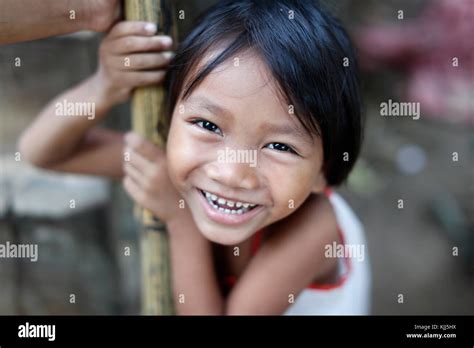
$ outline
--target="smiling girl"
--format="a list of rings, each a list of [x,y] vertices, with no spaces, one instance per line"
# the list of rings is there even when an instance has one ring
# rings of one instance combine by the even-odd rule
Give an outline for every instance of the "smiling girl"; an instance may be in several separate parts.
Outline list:
[[[153,35],[155,26],[139,22],[123,22],[115,25],[100,47],[100,65],[96,74],[78,86],[64,93],[43,110],[35,122],[22,136],[19,149],[25,157],[38,166],[61,171],[122,177],[125,189],[135,201],[152,211],[167,224],[170,242],[173,285],[177,314],[368,314],[370,278],[367,255],[342,255],[334,250],[336,246],[366,246],[362,227],[343,199],[328,187],[339,185],[346,179],[358,156],[361,139],[361,121],[356,62],[350,41],[338,22],[311,0],[240,0],[220,2],[209,10],[181,44],[170,64],[169,39]],[[93,127],[112,106],[127,99],[134,87],[161,82],[166,68],[166,112],[171,121],[165,153],[134,133],[123,135]],[[59,118],[53,114],[55,102],[62,100],[95,102],[96,120],[84,118]],[[222,151],[256,153],[256,161],[236,160],[247,157],[226,156],[227,160],[218,160]],[[130,152],[130,161],[122,162],[124,150]],[[124,57],[130,57],[131,67],[123,67]]]

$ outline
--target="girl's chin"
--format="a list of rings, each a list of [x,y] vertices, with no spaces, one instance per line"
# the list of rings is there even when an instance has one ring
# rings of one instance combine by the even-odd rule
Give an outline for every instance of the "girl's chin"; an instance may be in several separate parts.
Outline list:
[[[197,223],[197,227],[203,236],[210,241],[218,244],[227,245],[235,245],[240,243],[246,240],[252,235],[252,231],[241,230],[234,227],[222,227],[220,228],[206,223]]]

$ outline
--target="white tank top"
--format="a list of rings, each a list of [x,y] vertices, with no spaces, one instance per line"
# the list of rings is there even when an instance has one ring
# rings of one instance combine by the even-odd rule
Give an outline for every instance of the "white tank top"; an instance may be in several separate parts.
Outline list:
[[[304,289],[296,298],[294,303],[285,311],[284,315],[367,315],[370,311],[371,276],[368,250],[363,228],[361,224],[349,206],[341,196],[327,188],[326,194],[333,207],[341,236],[342,244],[336,246],[332,245],[328,253],[333,256],[339,256],[339,277],[337,283],[325,285],[312,285]]]

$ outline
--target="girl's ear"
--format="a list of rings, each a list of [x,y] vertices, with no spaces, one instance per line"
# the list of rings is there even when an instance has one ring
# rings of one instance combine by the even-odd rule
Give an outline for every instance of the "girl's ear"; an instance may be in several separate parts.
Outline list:
[[[318,175],[312,188],[312,192],[315,193],[319,193],[323,192],[327,185],[326,179],[322,170],[321,170]]]

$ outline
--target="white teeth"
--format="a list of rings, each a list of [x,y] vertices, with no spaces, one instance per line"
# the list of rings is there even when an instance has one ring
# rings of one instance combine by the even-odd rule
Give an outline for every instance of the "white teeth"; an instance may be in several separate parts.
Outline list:
[[[242,214],[246,212],[251,208],[255,207],[257,205],[255,204],[246,203],[237,201],[237,202],[231,200],[227,200],[209,192],[203,191],[210,205],[215,209],[227,214]],[[228,209],[221,207],[224,206],[231,208],[235,207],[241,209]],[[219,204],[220,206],[216,205]]]

